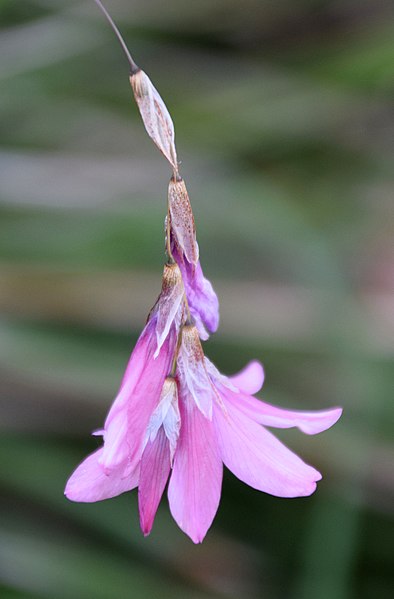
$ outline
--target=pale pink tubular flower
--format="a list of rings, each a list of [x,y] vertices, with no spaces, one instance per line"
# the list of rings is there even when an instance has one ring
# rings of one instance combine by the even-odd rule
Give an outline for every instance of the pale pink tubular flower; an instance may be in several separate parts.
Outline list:
[[[170,371],[175,351],[183,307],[182,303],[184,292],[179,268],[175,264],[165,265],[161,293],[138,340],[129,361],[117,396],[107,416],[103,431],[95,434],[103,434],[104,446],[87,458],[76,470],[67,483],[65,494],[71,500],[88,502],[108,498],[135,487],[139,478],[139,470],[145,435],[151,415],[159,402],[165,380]]]
[[[284,428],[296,427],[308,434],[316,434],[329,428],[339,419],[342,410],[338,408],[315,412],[300,412],[280,409],[260,401],[251,395],[260,390],[264,379],[263,369],[258,362],[251,362],[240,374],[229,378],[222,376],[208,359],[202,357],[197,347],[195,353],[182,347],[179,364],[181,428],[168,491],[171,512],[180,527],[196,543],[202,541],[215,516],[220,500],[223,463],[242,481],[254,488],[279,497],[297,497],[310,495],[316,488],[316,482],[321,479],[321,473],[304,462],[267,430],[265,426]],[[203,406],[195,394],[205,390],[205,402]],[[189,333],[188,345],[190,340],[194,333]]]
[[[171,513],[181,529],[196,543],[202,542],[214,518],[220,502],[223,464],[241,480],[255,489],[280,497],[300,497],[312,494],[321,476],[317,470],[304,462],[277,439],[265,426],[280,428],[297,427],[306,434],[316,434],[329,428],[338,420],[342,412],[341,408],[312,412],[284,410],[270,405],[252,396],[261,389],[264,378],[263,367],[257,362],[251,362],[243,371],[232,377],[223,376],[203,354],[197,329],[193,324],[183,326],[176,376],[166,375],[170,370],[171,357],[175,346],[171,327],[157,358],[153,357],[157,345],[154,317],[144,330],[133,353],[119,393],[108,415],[103,433],[104,446],[86,459],[75,471],[68,482],[65,493],[73,501],[92,502],[112,497],[138,486],[138,494],[141,528],[145,535],[150,533],[159,503],[169,477],[168,495]]]

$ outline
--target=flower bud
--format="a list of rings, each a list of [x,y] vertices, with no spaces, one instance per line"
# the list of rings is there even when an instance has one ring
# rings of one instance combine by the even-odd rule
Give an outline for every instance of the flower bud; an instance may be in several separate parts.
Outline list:
[[[175,137],[174,126],[170,115],[161,97],[147,75],[142,70],[138,70],[130,75],[130,81],[137,104],[147,133],[172,166],[177,173],[177,158],[175,144]]]
[[[170,215],[170,221],[172,236],[181,256],[184,256],[190,264],[196,265],[199,258],[199,250],[196,238],[196,234],[194,218],[186,187],[183,179],[177,176],[177,179],[171,178],[168,191],[168,199]]]

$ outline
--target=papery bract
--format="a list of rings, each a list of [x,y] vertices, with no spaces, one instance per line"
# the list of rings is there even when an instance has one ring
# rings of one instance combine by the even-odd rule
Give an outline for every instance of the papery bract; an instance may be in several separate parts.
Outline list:
[[[205,364],[204,354],[201,345],[197,328],[193,325],[187,325],[183,327],[182,336],[182,343],[178,359],[178,369],[179,377],[182,382],[183,388],[187,388],[188,394],[193,400],[195,405],[207,419],[212,419],[212,392],[213,390]]]
[[[177,332],[179,331],[183,311],[182,306],[185,292],[182,279],[181,272],[177,264],[173,263],[165,264],[162,280],[162,287],[160,295],[156,303],[151,312],[156,321],[156,328],[157,347],[154,358],[156,358],[164,341],[169,333],[170,327],[174,324]]]
[[[170,220],[170,228],[173,241],[177,247],[179,255],[183,255],[187,262],[195,266],[197,264],[199,256],[199,250],[196,239],[196,234],[194,218],[189,198],[185,184],[181,177],[173,178],[170,180],[168,192],[168,201]]]
[[[149,136],[154,142],[170,163],[175,171],[177,171],[177,158],[175,144],[175,137],[174,126],[170,115],[160,95],[145,72],[140,69],[130,75],[130,81],[139,110],[146,130]]]

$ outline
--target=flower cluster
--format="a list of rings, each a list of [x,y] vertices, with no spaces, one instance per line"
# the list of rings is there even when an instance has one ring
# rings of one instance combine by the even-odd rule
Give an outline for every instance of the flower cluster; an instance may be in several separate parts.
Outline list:
[[[202,541],[214,518],[220,501],[223,464],[242,481],[254,488],[279,497],[295,497],[311,495],[321,474],[284,446],[266,427],[286,428],[297,427],[306,434],[318,433],[332,426],[341,415],[341,408],[315,412],[289,411],[272,406],[254,397],[261,388],[264,380],[263,368],[257,361],[252,362],[237,375],[230,377],[223,376],[204,354],[201,342],[218,329],[219,309],[217,296],[201,269],[193,215],[185,183],[179,175],[172,120],[160,96],[145,73],[132,64],[131,84],[146,130],[172,166],[173,174],[169,184],[166,229],[167,262],[164,267],[161,291],[129,360],[120,388],[106,419],[103,429],[93,434],[102,435],[103,445],[78,466],[67,483],[65,495],[73,501],[92,502],[110,498],[137,487],[141,528],[145,535],[150,534],[158,506],[167,483],[170,510],[179,527],[196,543]]]

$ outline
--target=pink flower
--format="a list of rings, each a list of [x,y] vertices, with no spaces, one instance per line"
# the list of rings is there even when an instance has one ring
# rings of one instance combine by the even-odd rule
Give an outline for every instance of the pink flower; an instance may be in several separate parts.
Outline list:
[[[103,430],[94,434],[103,436],[103,446],[83,461],[70,477],[65,490],[66,496],[73,501],[92,502],[109,498],[137,487],[141,529],[145,535],[150,533],[163,492],[168,481],[168,496],[171,513],[181,529],[196,543],[202,541],[211,525],[219,505],[224,464],[242,481],[254,488],[281,497],[295,497],[311,495],[321,474],[284,446],[266,427],[288,428],[295,427],[308,434],[315,434],[332,426],[342,414],[340,408],[317,412],[298,412],[277,408],[255,398],[263,383],[264,373],[259,362],[252,362],[239,374],[229,378],[222,375],[204,355],[200,339],[206,340],[219,326],[219,302],[211,284],[204,276],[201,268],[193,213],[185,184],[179,173],[173,123],[165,104],[148,77],[134,62],[116,26],[100,1],[96,0],[122,45],[131,69],[130,81],[147,133],[172,166],[174,174],[169,183],[166,228],[166,250],[169,262],[164,269],[161,292],[131,356],[118,393],[106,419]]]
[[[176,346],[183,303],[184,292],[179,268],[175,265],[166,265],[164,269],[162,291],[139,338],[128,363],[120,388],[106,419],[103,430],[95,433],[103,436],[104,445],[81,464],[72,475],[67,484],[65,494],[70,500],[90,502],[108,498],[135,487],[138,482],[143,443],[150,418],[159,401],[165,380],[171,368]]]
[[[285,410],[271,406],[252,396],[261,389],[264,378],[263,367],[257,362],[252,362],[237,375],[229,378],[221,375],[210,361],[203,356],[196,331],[191,327],[185,327],[182,332],[184,340],[179,358],[179,371],[181,428],[168,491],[171,512],[180,527],[196,543],[202,541],[215,516],[220,501],[222,474],[222,463],[242,481],[254,488],[276,496],[285,497],[307,496],[314,492],[322,474],[304,462],[277,439],[263,425],[284,428],[296,427],[308,434],[315,434],[331,427],[339,418],[343,410],[339,408],[316,412],[301,412]]]
[[[153,360],[154,336],[150,333],[149,340],[139,341],[131,359],[131,365],[136,367],[139,385],[131,385],[125,404],[116,399],[107,419],[104,435],[104,447],[87,458],[73,474],[66,488],[66,497],[78,501],[94,501],[111,497],[138,486],[141,527],[145,535],[150,533],[159,503],[169,477],[168,496],[171,513],[181,529],[196,543],[202,541],[214,518],[220,501],[223,463],[241,480],[256,489],[281,497],[298,497],[312,494],[321,475],[317,470],[304,462],[271,434],[263,425],[283,428],[296,427],[308,434],[315,434],[333,426],[343,411],[339,408],[316,412],[299,412],[279,409],[257,399],[252,395],[261,389],[265,375],[259,362],[252,362],[239,374],[229,378],[223,376],[203,354],[197,329],[192,325],[185,325],[182,331],[182,343],[178,358],[177,378],[165,374],[170,368],[168,347],[172,342],[170,333],[157,358]]]

